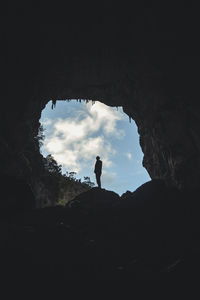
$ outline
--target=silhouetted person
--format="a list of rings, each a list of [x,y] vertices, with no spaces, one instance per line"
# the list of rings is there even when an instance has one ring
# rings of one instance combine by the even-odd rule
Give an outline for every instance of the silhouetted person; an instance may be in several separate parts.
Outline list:
[[[97,156],[96,158],[95,169],[94,167],[94,172],[96,175],[96,181],[98,185],[99,188],[101,188],[101,181],[100,179],[102,171],[102,161],[101,161],[99,156]]]

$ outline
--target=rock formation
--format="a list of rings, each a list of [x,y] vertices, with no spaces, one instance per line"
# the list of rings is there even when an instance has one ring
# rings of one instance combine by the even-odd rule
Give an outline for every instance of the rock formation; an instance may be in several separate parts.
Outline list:
[[[71,10],[69,6],[58,12],[56,5],[50,11],[50,2],[43,10],[41,3],[39,11],[31,8],[26,12],[18,1],[9,8],[8,24],[4,26],[6,32],[8,48],[6,66],[8,85],[1,103],[0,163],[1,183],[10,189],[5,200],[2,196],[0,201],[8,201],[1,204],[1,248],[5,265],[5,274],[9,274],[9,281],[19,279],[19,270],[30,280],[29,274],[33,275],[34,281],[40,276],[43,282],[45,277],[61,279],[142,279],[179,278],[188,280],[197,278],[200,264],[199,219],[200,137],[199,73],[200,68],[199,29],[199,10],[188,6],[160,6],[127,8],[125,12],[116,2],[111,6],[103,1],[94,10],[85,8],[85,2]],[[31,187],[40,184],[43,166],[37,138],[41,113],[47,102],[69,99],[97,100],[111,106],[122,106],[125,113],[137,123],[140,139],[140,143],[144,156],[143,164],[153,180],[133,192],[125,193],[122,198],[111,192],[92,190],[74,200],[65,208],[58,207],[32,210],[34,199]],[[100,200],[96,207],[92,201],[95,197]],[[54,21],[57,14],[60,22]],[[23,209],[14,212],[13,208]]]
[[[6,271],[9,275],[9,282],[22,281],[26,278],[33,279],[35,283],[41,280],[42,282],[65,283],[69,280],[132,280],[140,280],[179,279],[193,282],[198,279],[200,263],[199,256],[199,207],[198,198],[191,194],[183,193],[173,188],[168,188],[162,180],[153,180],[143,185],[133,193],[120,197],[114,192],[94,188],[78,196],[64,207],[50,207],[12,214],[9,210],[8,214],[3,213],[1,217],[1,251],[3,259],[2,270],[4,266]],[[188,207],[189,200],[192,206]]]
[[[30,182],[39,176],[41,159],[38,148],[34,141],[38,131],[41,112],[49,100],[81,99],[98,100],[110,106],[122,106],[126,114],[136,122],[140,136],[140,142],[144,156],[143,164],[152,178],[163,179],[168,185],[177,187],[181,189],[194,189],[199,187],[200,167],[200,132],[199,128],[200,110],[198,101],[199,93],[198,85],[200,61],[197,50],[194,28],[186,27],[181,18],[178,26],[175,13],[171,19],[171,23],[165,26],[169,16],[150,11],[144,10],[140,19],[135,11],[134,16],[129,15],[129,23],[123,21],[112,23],[112,19],[106,17],[98,22],[95,17],[94,25],[82,18],[71,26],[70,18],[63,24],[30,25],[22,26],[13,20],[7,28],[8,44],[8,81],[7,100],[3,100],[3,111],[1,119],[1,172],[11,174],[15,173],[25,178]],[[157,25],[156,21],[160,22],[159,30]]]

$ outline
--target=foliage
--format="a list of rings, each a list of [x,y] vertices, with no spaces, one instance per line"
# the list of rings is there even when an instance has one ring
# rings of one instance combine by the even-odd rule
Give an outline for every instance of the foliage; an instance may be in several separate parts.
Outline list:
[[[94,183],[90,181],[90,177],[85,176],[87,177],[85,177],[84,175],[84,182],[82,182],[92,188],[95,184]]]
[[[41,206],[44,206],[45,201],[50,205],[64,205],[75,197],[81,193],[86,191],[90,189],[94,186],[94,183],[90,181],[89,177],[85,176],[83,182],[79,179],[76,178],[76,172],[67,172],[64,174],[62,174],[62,166],[57,164],[57,162],[51,154],[46,156],[46,158],[42,157],[43,169],[42,175],[40,179],[43,185],[43,196],[41,199]],[[40,148],[42,144],[45,137],[44,134],[44,127],[40,124],[37,137],[35,139],[36,143],[38,141]],[[47,200],[48,197],[48,201]]]
[[[36,137],[35,138],[38,142],[39,143],[39,147],[40,147],[44,144],[43,143],[45,137],[44,132],[44,128],[42,124],[41,123],[38,129],[38,133]]]
[[[61,174],[61,170],[62,166],[57,164],[56,160],[55,160],[51,154],[49,154],[44,160],[44,165],[46,170],[47,170],[51,173],[55,174],[56,175]]]

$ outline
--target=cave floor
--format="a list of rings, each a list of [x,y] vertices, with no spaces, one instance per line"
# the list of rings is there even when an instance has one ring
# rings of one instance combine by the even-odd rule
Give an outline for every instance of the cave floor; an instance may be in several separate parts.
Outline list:
[[[132,208],[128,202],[121,204],[117,200],[115,205],[106,209],[94,208],[77,205],[73,207],[54,207],[21,211],[2,212],[1,225],[1,254],[3,270],[11,278],[31,276],[42,279],[47,278],[57,278],[57,280],[81,280],[85,279],[100,280],[123,280],[127,279],[146,280],[166,280],[170,279],[195,280],[198,276],[200,264],[200,245],[198,224],[193,224],[193,229],[187,227],[183,228],[179,219],[174,227],[173,216],[168,216],[168,224],[154,216],[145,222],[141,221],[141,214],[138,219],[133,213]],[[170,222],[173,226],[169,226]]]

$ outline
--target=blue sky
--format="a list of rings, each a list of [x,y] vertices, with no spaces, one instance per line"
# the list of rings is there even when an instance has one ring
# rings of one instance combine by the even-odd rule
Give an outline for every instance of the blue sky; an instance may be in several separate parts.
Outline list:
[[[101,179],[102,183],[102,188],[115,191],[120,195],[128,190],[133,191],[142,184],[150,180],[150,178],[146,170],[142,165],[143,154],[139,142],[139,136],[137,131],[137,127],[134,121],[129,122],[129,117],[123,112],[122,108],[109,107],[97,101],[92,106],[92,102],[87,103],[83,101],[80,103],[75,100],[69,102],[63,101],[57,101],[56,106],[52,111],[51,106],[51,100],[46,106],[42,113],[40,121],[44,128],[45,139],[41,151],[44,157],[51,153],[58,163],[62,165],[62,173],[74,171],[77,172],[76,178],[80,178],[83,180],[84,176],[89,176],[91,180],[96,183],[94,171],[94,166],[96,159],[98,154],[103,162],[103,170]]]

